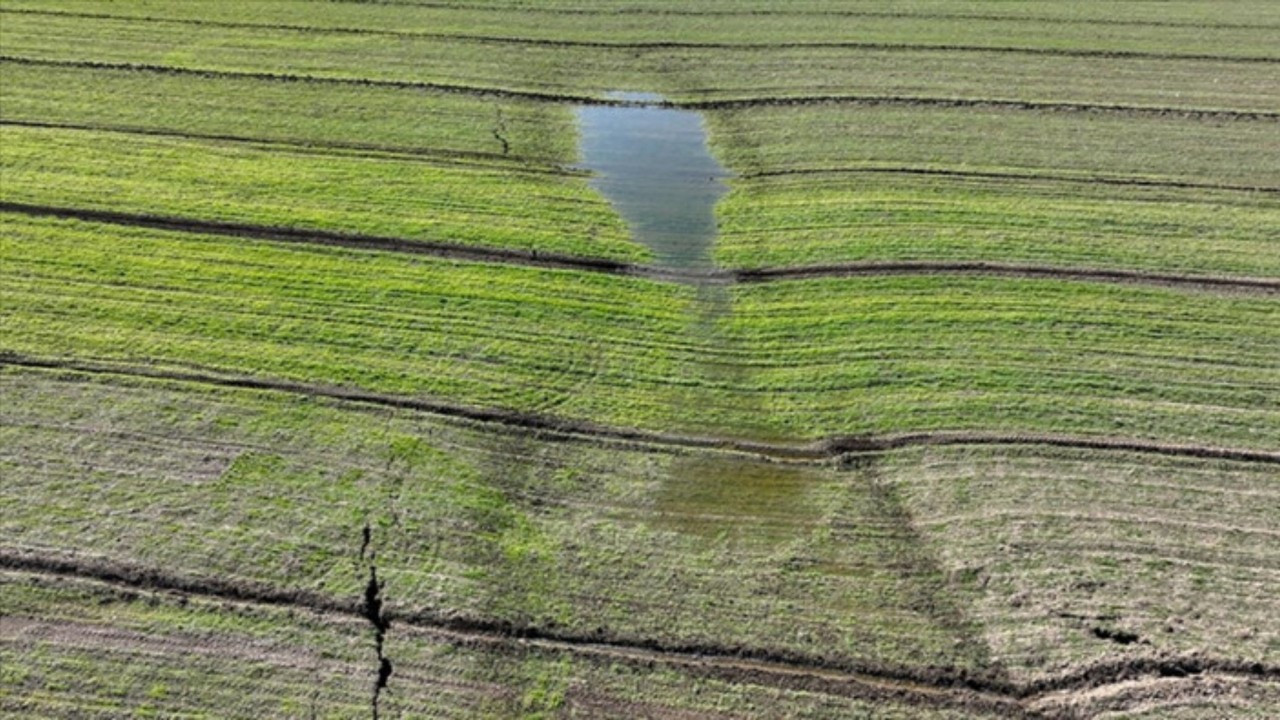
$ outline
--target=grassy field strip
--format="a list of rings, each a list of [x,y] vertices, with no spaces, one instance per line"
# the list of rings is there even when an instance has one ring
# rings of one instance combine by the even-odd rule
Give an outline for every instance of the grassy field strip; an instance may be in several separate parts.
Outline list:
[[[699,0],[674,7],[661,0],[595,0],[588,5],[579,0],[549,0],[533,8],[517,0],[486,0],[467,2],[456,0],[385,0],[378,4],[413,8],[460,11],[473,10],[489,11],[514,10],[531,13],[598,15],[749,16],[819,15],[824,16],[1038,21],[1048,23],[1192,27],[1280,27],[1280,16],[1266,0],[1246,0],[1215,8],[1184,0],[1162,3],[1157,9],[1138,2],[1105,8],[1090,5],[1066,6],[1047,0],[1031,0],[1013,5],[994,6],[979,0],[962,0],[942,7],[930,0],[868,0],[855,9],[838,0],[798,0],[781,8],[769,0]],[[56,3],[37,3],[32,0],[7,0],[5,7],[56,7],[68,11],[86,11],[117,7],[103,0],[61,0]],[[251,5],[272,15],[305,5],[304,0],[276,0],[269,6]],[[359,18],[368,17],[348,7],[336,12]],[[337,0],[351,4],[365,4],[363,0]],[[392,10],[380,8],[384,15]]]
[[[1097,183],[1089,178],[1016,176],[999,178],[932,172],[870,168],[826,175],[735,180],[732,191],[717,208],[721,229],[715,250],[718,264],[730,267],[760,268],[840,262],[900,261],[955,261],[1026,262],[1065,267],[1115,267],[1192,273],[1280,277],[1280,247],[1274,229],[1280,222],[1280,195],[1218,190],[1208,187],[1148,187]]]
[[[559,14],[532,13],[522,19],[518,8],[451,8],[405,5],[372,7],[341,3],[325,6],[289,3],[229,3],[215,7],[185,4],[160,8],[144,6],[123,10],[115,3],[6,3],[1,7],[46,10],[56,7],[70,11],[174,18],[223,22],[296,25],[303,16],[307,26],[475,35],[504,38],[515,36],[547,42],[740,44],[774,45],[849,42],[850,23],[833,20],[831,16],[720,16],[700,23],[681,16],[613,14],[605,24],[596,17]],[[965,20],[939,23],[936,17],[884,16],[863,15],[855,19],[859,42],[931,47],[1021,48],[1049,52],[1144,53],[1167,55],[1221,55],[1229,57],[1276,58],[1271,27],[1199,25],[1187,27],[1173,25],[1133,27],[1121,25],[1046,24],[1033,20]],[[1257,23],[1259,18],[1242,12],[1238,17]],[[47,14],[39,19],[52,22]]]
[[[925,107],[1065,113],[1095,113],[1202,121],[1276,121],[1280,114],[1270,110],[1246,110],[1180,106],[1161,106],[1055,101],[1026,100],[1014,98],[826,93],[820,94],[710,99],[664,100],[658,105],[696,110],[728,110],[764,107],[797,107],[817,105],[838,105],[858,107]],[[0,54],[0,62],[13,65],[164,74],[179,76],[284,82],[301,82],[345,86],[376,87],[450,94],[511,101],[618,106],[655,104],[575,93],[573,89],[529,90],[490,85],[358,77],[349,75],[301,74],[144,63],[52,59]],[[636,77],[606,81],[606,85],[638,82]]]
[[[1248,672],[1249,663],[1215,659],[1246,656],[1272,668],[1274,632],[1260,625],[1280,578],[1255,532],[1222,530],[1223,525],[1264,528],[1278,476],[1268,465],[1067,449],[958,447],[901,449],[850,470],[780,468],[696,455],[632,452],[514,439],[402,412],[377,413],[272,394],[26,371],[5,373],[4,465],[18,482],[4,491],[26,499],[4,518],[7,564],[31,557],[95,575],[198,592],[201,586],[229,596],[353,608],[368,577],[359,529],[367,524],[393,622],[389,655],[399,668],[407,621],[532,629],[537,634],[627,645],[629,637],[714,653],[752,636],[777,639],[743,646],[824,664],[910,675],[945,658],[1015,697],[1049,701],[1054,692],[1158,675],[1162,666]],[[1093,629],[1136,633],[1143,639],[1122,648]],[[1034,615],[1037,633],[1007,633],[1026,612]],[[708,626],[698,606],[711,601],[725,622]],[[1187,584],[1187,592],[1133,593],[1173,582]],[[983,622],[974,626],[950,613],[971,606]],[[99,560],[65,555],[70,549],[100,547]],[[707,474],[736,478],[708,495]],[[1176,522],[1134,523],[1135,518],[1166,515]],[[1184,547],[1201,555],[1188,575]],[[1111,541],[1126,549],[1079,552]],[[993,662],[1011,670],[1007,680],[990,673]],[[684,597],[674,605],[665,592],[677,586]]]
[[[1215,433],[1274,448],[1274,425],[1280,367],[1274,354],[1280,307],[1271,299],[1184,304],[1175,291],[1066,282],[964,278],[864,278],[855,283],[833,279],[731,287],[733,314],[725,319],[726,334],[757,353],[740,391],[760,393],[765,408],[785,436],[807,436],[837,427],[876,432],[892,431],[879,417],[910,417],[916,429],[957,427],[952,409],[961,407],[986,429],[1015,429],[1003,422],[1017,417],[1022,430],[1051,425],[1058,432],[1084,432],[1081,419],[1108,417],[1112,433],[1145,437],[1167,421],[1181,426],[1187,437],[1210,438],[1194,429],[1187,416],[1217,417]],[[1071,397],[1070,408],[1054,404],[1053,397]],[[1211,317],[1197,314],[1214,306]]]
[[[552,103],[504,102],[410,89],[309,83],[295,84],[229,77],[195,77],[122,70],[103,70],[0,62],[5,78],[4,120],[199,135],[239,134],[248,140],[356,148],[387,152],[451,154],[508,160],[513,170],[525,163],[568,164],[576,158],[574,119],[569,109]],[[292,103],[307,108],[306,112],[280,112]],[[508,142],[507,154],[495,132]],[[235,102],[237,98],[252,98],[254,102]]]
[[[722,162],[741,175],[797,170],[807,171],[865,167],[919,167],[981,172],[1055,173],[1226,183],[1275,187],[1274,165],[1280,153],[1276,130],[1280,123],[1269,120],[1224,123],[1187,121],[1174,117],[1159,117],[935,107],[865,107],[832,105],[821,107],[764,107],[707,113],[712,143]]]
[[[133,365],[35,357],[3,351],[0,355],[0,367],[22,370],[58,370],[125,381],[132,379],[170,381],[213,388],[232,388],[275,392],[353,403],[364,406],[416,411],[484,426],[502,426],[507,431],[558,442],[583,442],[620,448],[677,451],[684,449],[709,450],[732,456],[787,465],[826,464],[830,462],[857,462],[860,456],[908,447],[983,446],[999,445],[1056,447],[1097,450],[1114,450],[1167,456],[1235,460],[1245,462],[1280,463],[1280,452],[1246,448],[1198,444],[1159,442],[1120,436],[1111,437],[1042,432],[954,431],[932,431],[832,436],[808,443],[739,439],[731,437],[673,433],[607,425],[544,414],[461,405],[445,401],[383,394],[333,386]]]
[[[7,174],[4,202],[193,220],[277,227],[321,234],[379,235],[382,245],[460,246],[633,262],[646,260],[649,251],[633,241],[611,207],[579,177],[511,173],[505,169],[287,147],[98,131],[0,125],[0,166]],[[840,174],[833,177],[740,179],[719,209],[721,233],[716,252],[722,266],[752,268],[846,262],[983,262],[1068,268],[1148,271],[1154,273],[1269,278],[1280,277],[1280,253],[1273,253],[1280,203],[1269,194],[1193,191],[1188,188],[1087,188],[1068,182]],[[1178,175],[1251,181],[1262,177],[1244,165],[1227,166],[1244,154],[1252,133],[1229,138],[1238,149],[1214,154],[1201,150],[1204,160]],[[952,146],[954,167],[962,167],[980,147],[959,150]],[[894,153],[892,146],[875,154],[860,150],[869,160]],[[1061,130],[1061,144],[1078,128],[1068,125]],[[764,139],[770,155],[784,141]],[[743,155],[741,166],[757,163]]]
[[[717,322],[713,336],[696,335],[684,313],[696,297],[696,288],[631,278],[315,248],[8,215],[4,247],[5,351],[34,356],[185,367],[524,412],[546,412],[590,422],[676,433],[801,441],[846,434],[941,430],[1080,433],[1273,450],[1278,428],[1277,303],[1272,299],[1082,282],[933,276],[814,280],[731,287],[731,314]],[[745,378],[716,378],[709,370],[715,364],[742,368]]]
[[[423,162],[419,159],[395,159],[128,134],[0,125],[0,168],[6,177],[3,199],[10,202],[68,205],[82,208],[398,237],[405,240],[546,251],[624,260],[642,260],[649,256],[647,249],[630,239],[627,229],[610,205],[581,178],[515,174],[499,169],[469,168]]]
[[[55,579],[24,573],[5,573],[0,580],[0,603],[12,616],[0,622],[0,653],[21,652],[26,662],[12,663],[14,684],[27,691],[25,702],[4,710],[35,712],[83,706],[92,697],[103,717],[133,717],[138,713],[197,714],[216,706],[223,717],[359,716],[368,713],[375,666],[368,624],[338,614],[298,613],[292,609],[133,590],[83,580]],[[819,718],[848,715],[886,720],[965,720],[1009,715],[941,702],[919,704],[907,692],[857,686],[851,682],[830,682],[825,693],[801,673],[795,679],[648,653],[631,654],[530,640],[489,639],[397,624],[387,643],[396,660],[388,690],[379,697],[381,715],[429,713],[431,717],[462,718],[527,715],[545,712],[593,715],[697,712],[699,717],[735,717],[766,704],[784,707],[792,718]],[[186,689],[192,672],[201,673],[201,688]],[[62,609],[53,620],[44,604]]]
[[[726,270],[680,269],[553,253],[402,240],[395,238],[170,217],[12,203],[0,200],[0,211],[33,217],[83,221],[128,227],[234,237],[268,241],[422,255],[475,262],[512,264],[531,267],[575,270],[709,286],[835,277],[849,278],[898,275],[973,275],[985,277],[1045,278],[1127,283],[1242,293],[1273,294],[1280,292],[1280,279],[1241,276],[1168,273],[1095,267],[1071,267],[974,261],[872,261]]]
[[[131,128],[194,134],[226,134],[229,128],[253,128],[253,138],[265,141],[324,144],[351,144],[353,127],[358,126],[360,142],[384,150],[500,154],[503,146],[493,135],[500,116],[512,160],[567,163],[575,158],[573,119],[568,109],[556,103],[501,101],[404,88],[317,83],[286,83],[249,77],[181,75],[140,71],[0,62],[6,81],[4,120]],[[280,113],[278,108],[293,102],[307,106],[308,113]],[[950,83],[944,90],[948,97],[975,96]],[[1256,109],[1280,108],[1279,90],[1275,100]],[[255,99],[253,103],[228,102],[241,96]],[[1126,87],[1116,98],[1127,100],[1132,96]],[[1178,89],[1179,96],[1186,97],[1191,91]],[[1020,88],[1018,97],[1026,99],[1028,94]],[[1005,78],[1002,88],[1015,87]],[[1242,91],[1234,97],[1254,97]],[[982,69],[983,77],[991,76],[989,69]],[[797,169],[790,162],[783,169]],[[743,167],[739,172],[759,171]]]
[[[1115,73],[1116,59],[1070,58],[1039,58],[1011,65],[1005,55],[985,52],[927,51],[914,52],[866,49],[692,50],[642,50],[625,65],[609,56],[623,51],[573,50],[583,56],[584,73],[609,73],[590,85],[591,76],[568,78],[557,70],[565,48],[523,48],[518,63],[504,73],[475,68],[465,73],[446,74],[447,65],[434,65],[431,74],[400,74],[389,77],[402,80],[432,79],[438,82],[543,91],[550,94],[595,94],[600,86],[650,86],[681,102],[763,99],[839,94],[886,97],[971,98],[1094,105],[1120,104],[1138,107],[1185,108],[1246,112],[1275,111],[1280,105],[1280,91],[1275,90],[1270,67],[1208,61],[1124,59],[1124,73]],[[72,72],[125,73],[154,78],[156,72],[85,68],[46,62],[36,67]],[[857,81],[832,84],[828,73],[817,75],[807,68],[818,63]],[[272,80],[247,76],[240,80],[256,83],[267,96],[274,91],[260,86]],[[385,69],[369,68],[364,77],[386,79]],[[264,118],[264,128],[279,125],[279,118]],[[513,51],[501,46],[491,49],[500,56]],[[217,105],[208,109],[218,115],[227,111]]]
[[[4,488],[16,498],[43,487],[45,497],[4,518],[4,534],[22,549],[70,549],[92,542],[111,560],[167,568],[169,572],[260,583],[343,598],[359,598],[369,575],[361,555],[361,528],[368,524],[388,607],[400,617],[419,615],[443,623],[489,623],[599,641],[708,649],[741,647],[871,666],[950,666],[980,671],[982,654],[896,515],[879,515],[887,500],[822,468],[788,468],[717,455],[695,456],[560,443],[463,428],[414,413],[364,412],[347,406],[242,390],[201,390],[151,381],[130,389],[81,377],[5,373],[4,468],[17,481]],[[219,446],[165,441],[172,436],[215,439]],[[95,448],[90,468],[70,459],[87,446]],[[709,494],[704,481],[719,477],[727,481]],[[234,449],[271,442],[272,451]],[[821,565],[839,560],[829,573]]]
[[[1126,637],[1134,653],[1210,651],[1233,657],[1280,658],[1280,636],[1266,619],[1280,583],[1270,515],[1280,497],[1280,474],[1272,467],[1217,461],[1153,460],[1137,456],[1062,450],[907,450],[886,459],[881,470],[913,511],[916,524],[948,572],[968,577],[979,590],[971,610],[986,628],[993,650],[1012,669],[1092,661],[1107,654],[1098,634]]]

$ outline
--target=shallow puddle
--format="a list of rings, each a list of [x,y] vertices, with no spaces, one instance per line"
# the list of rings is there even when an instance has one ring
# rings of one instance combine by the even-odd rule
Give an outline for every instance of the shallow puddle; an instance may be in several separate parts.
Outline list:
[[[768,546],[808,536],[821,514],[807,500],[808,492],[821,483],[821,478],[809,468],[711,455],[686,458],[675,461],[655,502],[653,517],[661,527],[710,539],[730,537]]]
[[[720,180],[730,175],[708,151],[706,132],[699,112],[646,105],[629,106],[584,106],[579,108],[581,167],[595,172],[591,184],[607,198],[626,221],[634,238],[652,249],[659,265],[676,268],[703,268],[711,266],[711,251],[716,235],[715,204],[728,190]],[[659,103],[662,96],[645,93],[610,93],[609,98],[638,103]]]

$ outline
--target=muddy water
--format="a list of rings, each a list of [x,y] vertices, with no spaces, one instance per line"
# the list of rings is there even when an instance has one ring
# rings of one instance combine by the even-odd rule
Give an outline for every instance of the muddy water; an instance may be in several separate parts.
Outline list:
[[[662,96],[639,93],[610,93],[610,98],[636,104],[624,106],[585,106],[578,109],[581,167],[593,172],[592,186],[608,199],[628,225],[634,239],[652,249],[657,265],[675,269],[710,269],[717,232],[714,206],[728,190],[723,181],[731,175],[710,153],[702,117],[696,112],[657,106]],[[653,522],[659,529],[741,543],[770,545],[794,541],[808,531],[802,518],[813,512],[804,499],[815,481],[807,470],[709,455],[675,463],[668,469],[655,502]],[[729,290],[723,285],[704,281],[698,285],[687,331],[706,349],[703,361],[692,368],[699,380],[674,391],[670,401],[673,406],[708,409],[713,415],[725,401],[734,404],[715,419],[734,418],[734,427],[704,426],[674,429],[767,439],[764,428],[750,426],[768,417],[754,394],[735,392],[750,384],[749,372],[735,362],[737,345],[722,329],[732,310]]]
[[[584,106],[579,109],[581,167],[596,173],[590,183],[609,200],[628,225],[634,238],[654,251],[659,266],[687,269],[710,267],[716,232],[714,205],[728,190],[720,180],[730,175],[709,152],[705,130],[700,113],[645,104],[662,102],[661,96],[645,93],[610,93],[610,98],[640,104],[632,106]]]

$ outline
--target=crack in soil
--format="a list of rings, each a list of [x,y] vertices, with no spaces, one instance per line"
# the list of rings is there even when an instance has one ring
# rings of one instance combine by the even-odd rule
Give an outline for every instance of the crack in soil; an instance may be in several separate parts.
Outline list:
[[[392,623],[384,608],[383,590],[386,582],[378,579],[376,565],[371,554],[369,566],[369,580],[365,587],[363,601],[358,612],[373,625],[376,656],[378,662],[377,675],[372,692],[371,701],[372,720],[379,720],[381,694],[386,689],[394,668],[384,652],[385,637]],[[366,523],[362,531],[362,544],[360,554],[362,560],[371,537],[370,526]]]
[[[510,146],[509,142],[505,136],[507,130],[504,118],[500,107],[495,107],[495,125],[491,131],[495,139],[500,142],[502,149],[502,155],[505,156],[509,154],[510,150]]]
[[[977,671],[943,667],[900,667],[742,647],[668,644],[652,639],[611,638],[604,635],[578,636],[540,628],[515,626],[507,622],[439,616],[422,612],[396,615],[395,619],[411,627],[457,637],[457,644],[482,644],[521,648],[540,648],[649,666],[660,663],[739,682],[756,682],[782,688],[808,690],[854,697],[890,698],[917,705],[973,709],[1019,717],[1043,717],[1043,713],[1031,710],[1027,704],[1052,693],[1081,692],[1144,677],[1174,677],[1207,673],[1280,682],[1280,666],[1240,659],[1209,658],[1201,655],[1129,658],[1099,662],[1058,675],[1020,682],[1010,680],[991,668]],[[363,603],[357,604],[305,591],[279,589],[255,582],[211,577],[189,577],[103,559],[48,557],[17,549],[0,547],[0,568],[98,581],[116,586],[153,591],[176,590],[192,595],[257,604],[283,605],[365,618],[375,627],[375,641],[382,643],[393,616],[386,611],[382,582],[371,565]],[[374,710],[393,668],[379,647],[379,668],[373,696]]]

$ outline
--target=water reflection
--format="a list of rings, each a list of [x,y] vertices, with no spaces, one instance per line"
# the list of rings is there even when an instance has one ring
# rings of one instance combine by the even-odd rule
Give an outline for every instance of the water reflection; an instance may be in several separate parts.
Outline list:
[[[716,234],[714,205],[728,190],[720,180],[730,175],[709,153],[702,118],[698,112],[651,106],[584,106],[577,109],[581,133],[581,166],[596,173],[591,184],[607,198],[628,224],[635,239],[652,249],[659,265],[681,268],[703,268],[711,266],[711,252]],[[646,93],[611,93],[610,98],[640,103],[656,103],[663,99],[658,95]]]

